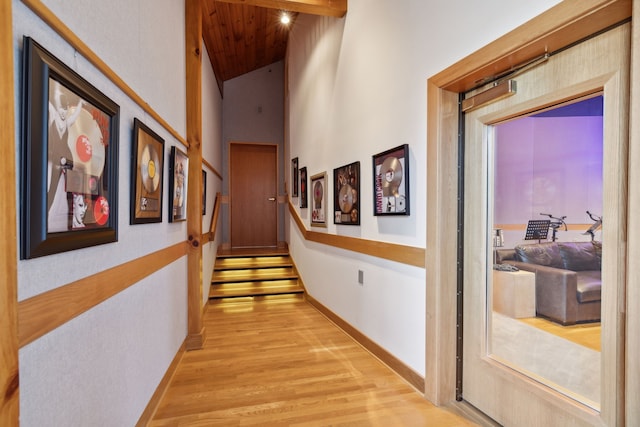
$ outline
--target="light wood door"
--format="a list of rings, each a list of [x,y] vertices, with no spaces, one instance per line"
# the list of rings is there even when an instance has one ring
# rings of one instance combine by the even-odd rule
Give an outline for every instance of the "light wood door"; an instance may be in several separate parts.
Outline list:
[[[277,247],[277,145],[232,143],[230,148],[230,187],[231,221],[231,244],[232,248],[255,247]]]
[[[462,398],[505,426],[623,425],[624,323],[623,317],[626,273],[625,235],[628,131],[628,66],[630,24],[625,24],[550,57],[547,61],[512,78],[517,81],[517,94],[489,104],[465,114],[464,171],[464,190],[463,311],[464,317],[462,387]],[[604,103],[603,126],[603,179],[602,284],[602,349],[599,362],[589,374],[599,376],[599,401],[594,404],[548,383],[520,366],[496,355],[492,346],[492,335],[495,315],[491,312],[492,256],[492,144],[495,125],[550,107],[602,93]],[[508,338],[515,341],[530,340],[527,336],[515,334]],[[531,340],[528,345],[532,352],[538,344]]]

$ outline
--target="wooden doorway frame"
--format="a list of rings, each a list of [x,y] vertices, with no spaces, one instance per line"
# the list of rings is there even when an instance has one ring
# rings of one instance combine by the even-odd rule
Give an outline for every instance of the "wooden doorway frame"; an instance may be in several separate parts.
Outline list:
[[[566,0],[427,80],[427,183],[426,320],[426,364],[425,397],[438,405],[448,404],[456,399],[457,251],[456,241],[457,217],[451,212],[457,212],[458,152],[458,96],[474,87],[481,79],[499,74],[529,60],[568,46],[629,18],[635,13],[640,13],[640,3],[629,0]],[[640,164],[640,114],[638,106],[640,102],[640,56],[633,47],[640,43],[640,26],[633,26],[632,43],[631,105],[630,164]],[[614,413],[615,419],[606,420],[608,425],[623,425],[625,419],[631,425],[640,421],[640,405],[633,401],[640,395],[640,387],[635,380],[625,384],[624,378],[639,378],[640,367],[637,362],[628,362],[620,382],[620,387],[626,387],[625,401],[618,401]],[[640,277],[628,275],[627,309],[621,303],[621,320],[628,331],[640,331]],[[628,235],[640,235],[640,222],[632,212],[640,212],[640,179],[631,167],[628,188],[629,196]],[[627,334],[626,361],[637,361],[640,357],[640,338]],[[628,259],[636,259],[640,254],[640,239],[628,242]]]

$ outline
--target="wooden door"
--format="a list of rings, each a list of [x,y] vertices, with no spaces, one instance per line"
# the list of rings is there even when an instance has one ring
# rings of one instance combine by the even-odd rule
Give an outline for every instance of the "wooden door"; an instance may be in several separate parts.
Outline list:
[[[464,310],[462,398],[505,426],[581,425],[599,425],[614,426],[623,424],[624,332],[623,320],[626,273],[625,233],[628,132],[628,65],[630,25],[625,24],[552,56],[547,61],[512,78],[517,82],[517,94],[465,113],[464,172],[464,197],[463,302]],[[515,119],[602,95],[602,189],[602,268],[601,349],[594,364],[583,371],[567,370],[560,373],[570,380],[582,376],[597,381],[595,398],[574,392],[571,386],[561,386],[548,375],[542,375],[527,362],[536,354],[541,356],[535,360],[552,364],[546,372],[555,374],[561,365],[580,365],[577,356],[548,344],[560,341],[541,338],[543,334],[515,319],[496,313],[493,266],[493,218],[495,183],[494,167],[497,127],[512,123]],[[565,172],[544,165],[546,173],[559,177],[554,189],[565,188],[564,193],[578,190],[574,185],[568,186]],[[528,189],[517,170],[509,179],[522,185],[521,191],[524,195]],[[517,139],[527,139],[538,128],[515,135]],[[523,348],[522,352],[505,354],[497,349]],[[542,219],[540,211],[531,209],[531,219]],[[567,168],[578,167],[571,158],[567,158]],[[541,347],[549,351],[541,355]]]
[[[256,144],[230,143],[230,199],[231,221],[231,248],[270,247],[277,247],[277,145]]]

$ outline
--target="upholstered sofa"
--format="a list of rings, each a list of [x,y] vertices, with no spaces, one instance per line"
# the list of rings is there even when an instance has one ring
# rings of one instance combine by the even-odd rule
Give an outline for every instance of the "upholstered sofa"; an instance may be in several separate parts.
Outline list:
[[[602,247],[600,242],[546,242],[542,243],[519,245],[512,249],[496,249],[496,262],[514,265],[519,269],[535,273],[536,305],[537,316],[545,317],[564,325],[586,322],[600,321],[601,308],[601,269]]]

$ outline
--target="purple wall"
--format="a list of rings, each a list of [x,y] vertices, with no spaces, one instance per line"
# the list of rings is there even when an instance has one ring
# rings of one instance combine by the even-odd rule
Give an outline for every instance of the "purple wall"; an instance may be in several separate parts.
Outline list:
[[[494,224],[526,224],[529,219],[547,219],[539,213],[548,213],[557,217],[565,215],[567,224],[592,223],[586,212],[602,215],[602,157],[603,121],[602,116],[583,116],[579,117],[528,117],[496,125],[495,211]],[[520,238],[524,237],[524,232],[519,232]]]

